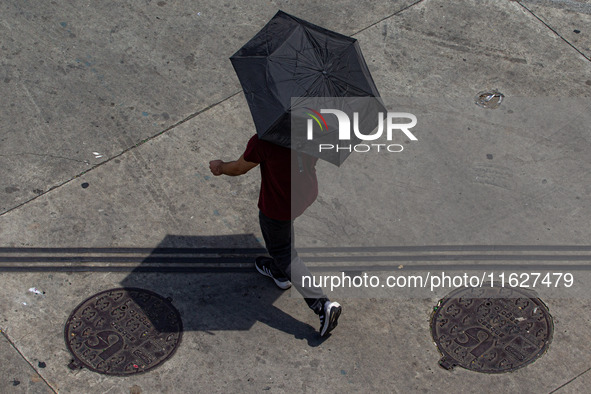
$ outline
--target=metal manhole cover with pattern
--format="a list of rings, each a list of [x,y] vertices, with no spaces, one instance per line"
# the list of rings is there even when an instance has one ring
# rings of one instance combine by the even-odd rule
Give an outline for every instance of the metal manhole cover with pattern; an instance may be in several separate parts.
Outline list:
[[[431,317],[431,334],[442,356],[439,365],[446,369],[450,369],[457,365],[473,371],[488,373],[499,373],[512,371],[532,363],[546,351],[552,339],[553,329],[552,318],[545,304],[530,292],[522,289],[502,287],[471,288],[463,288],[455,290],[441,300],[435,308]]]
[[[86,299],[72,312],[66,323],[64,331],[66,344],[74,358],[70,365],[72,369],[84,367],[99,373],[120,376],[145,372],[154,368],[170,358],[180,343],[182,336],[182,323],[180,314],[170,301],[151,291],[135,288],[118,288],[101,292]]]

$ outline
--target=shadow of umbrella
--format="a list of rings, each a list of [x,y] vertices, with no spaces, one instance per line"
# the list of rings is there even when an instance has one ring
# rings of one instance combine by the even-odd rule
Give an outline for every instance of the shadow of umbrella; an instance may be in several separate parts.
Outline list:
[[[66,345],[74,357],[68,366],[73,370],[85,367],[95,372],[121,376],[149,371],[172,357],[182,341],[183,331],[203,331],[215,336],[218,331],[249,331],[258,321],[300,339],[306,339],[310,346],[317,346],[324,341],[313,327],[296,319],[272,305],[283,293],[267,278],[263,278],[253,267],[255,257],[265,251],[252,234],[242,235],[196,237],[169,235],[141,261],[121,283],[121,288],[105,290],[86,299],[74,309],[65,325],[64,334]],[[110,259],[122,264],[133,264],[138,256],[120,256]],[[121,254],[134,253],[130,250],[120,250]],[[124,268],[113,266],[108,269]]]
[[[252,234],[220,236],[191,236],[167,235],[153,252],[121,282],[122,287],[144,289],[170,299],[181,315],[184,331],[202,331],[215,335],[215,331],[248,331],[257,322],[262,322],[271,327],[289,334],[299,339],[307,339],[309,346],[316,346],[323,342],[313,327],[296,319],[272,305],[285,292],[277,288],[255,271],[253,265],[254,257],[267,252]],[[155,324],[159,324],[158,317],[148,310],[143,311]],[[141,307],[141,300],[134,300]],[[222,249],[215,245],[226,245]]]

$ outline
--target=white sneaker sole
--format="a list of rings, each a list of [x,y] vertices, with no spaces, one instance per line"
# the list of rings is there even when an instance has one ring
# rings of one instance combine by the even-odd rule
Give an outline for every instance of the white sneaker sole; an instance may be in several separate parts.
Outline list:
[[[321,337],[325,336],[329,333],[335,328],[337,327],[338,323],[338,319],[342,311],[342,308],[339,303],[335,302],[329,302],[325,307],[326,319],[320,332]],[[326,313],[328,308],[329,312]]]

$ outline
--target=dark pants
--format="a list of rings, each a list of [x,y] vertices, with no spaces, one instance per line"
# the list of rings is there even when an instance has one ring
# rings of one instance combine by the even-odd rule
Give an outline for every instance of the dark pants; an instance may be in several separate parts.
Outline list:
[[[320,287],[303,286],[303,277],[307,277],[311,278],[311,273],[298,255],[295,249],[295,239],[293,221],[284,221],[272,219],[259,212],[259,218],[261,230],[264,238],[267,251],[274,260],[274,265],[271,266],[271,270],[274,276],[281,277],[286,277],[291,281],[293,285],[304,298],[310,308],[316,313],[320,313],[322,306],[327,299]]]

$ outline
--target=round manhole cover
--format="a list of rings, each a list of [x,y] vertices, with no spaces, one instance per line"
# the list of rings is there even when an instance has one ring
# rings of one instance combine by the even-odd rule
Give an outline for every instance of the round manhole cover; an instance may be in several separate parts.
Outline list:
[[[145,372],[159,365],[171,357],[180,343],[182,335],[182,321],[179,313],[170,301],[151,291],[134,288],[119,288],[101,292],[85,300],[72,312],[65,325],[65,342],[74,358],[69,367],[74,368],[84,367],[99,373],[111,375],[125,375]]]
[[[544,303],[532,293],[522,289],[497,287],[465,288],[455,290],[439,302],[435,308],[431,318],[431,332],[439,350],[443,356],[439,363],[444,369],[450,369],[457,365],[473,371],[489,373],[500,373],[516,370],[534,361],[546,351],[551,341],[553,332],[553,322],[548,310]]]

